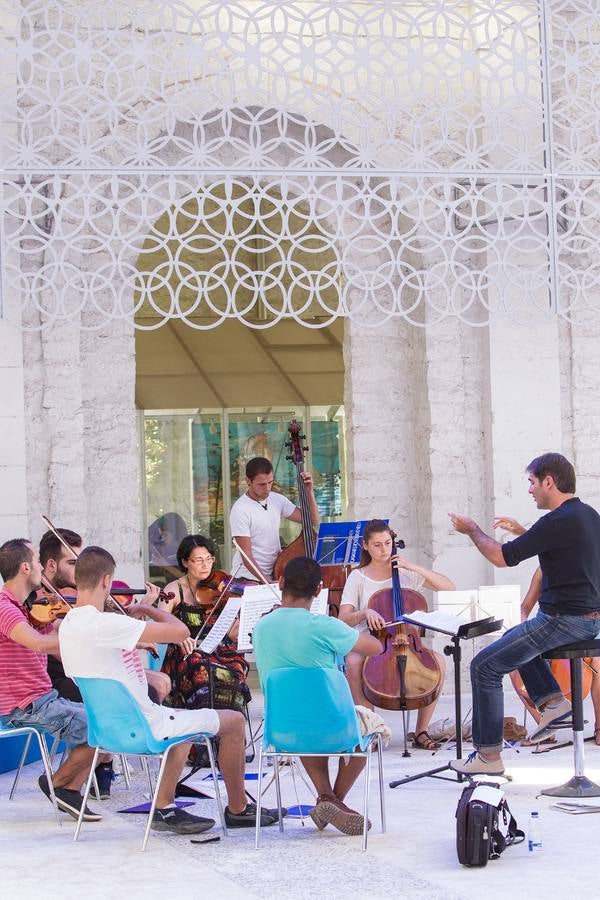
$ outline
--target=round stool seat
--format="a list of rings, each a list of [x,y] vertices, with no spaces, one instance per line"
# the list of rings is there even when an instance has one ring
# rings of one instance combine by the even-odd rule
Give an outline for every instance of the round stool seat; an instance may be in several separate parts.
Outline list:
[[[594,639],[575,642],[554,648],[543,653],[542,657],[546,659],[574,659],[600,656],[600,639]],[[600,631],[600,619],[599,621],[599,629]]]

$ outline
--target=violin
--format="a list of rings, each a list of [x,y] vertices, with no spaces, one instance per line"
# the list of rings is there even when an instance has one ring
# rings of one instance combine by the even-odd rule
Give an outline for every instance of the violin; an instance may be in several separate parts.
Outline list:
[[[204,610],[208,610],[195,640],[196,647],[198,647],[207,629],[212,627],[215,623],[217,618],[217,610],[220,605],[224,605],[231,596],[242,596],[247,582],[237,581],[233,577],[221,570],[215,569],[207,579],[198,582],[193,592],[197,605]],[[171,599],[174,595],[170,593],[167,598]]]
[[[279,580],[288,561],[299,556],[307,556],[315,560],[316,554],[316,533],[311,519],[308,490],[301,474],[305,470],[304,457],[309,448],[301,444],[306,436],[301,434],[301,426],[294,418],[288,428],[290,439],[285,445],[291,450],[287,458],[295,464],[302,525],[302,530],[299,536],[283,549],[277,558],[274,568],[274,579]],[[329,564],[320,561],[324,587],[328,589],[329,614],[338,617],[342,592],[351,569],[351,565]]]
[[[80,551],[75,548],[71,547],[54,526],[47,516],[41,515],[42,519],[50,530],[59,541],[64,548],[70,553],[77,557],[79,556]],[[112,593],[109,593],[108,598],[118,612],[124,615],[127,615],[126,609]],[[152,649],[148,651],[154,659],[158,659],[158,653]],[[56,589],[52,588],[53,592]]]
[[[428,611],[425,598],[417,591],[401,588],[398,567],[392,564],[392,588],[378,591],[371,596],[368,606],[376,611],[384,618],[386,625],[375,634],[385,647],[381,654],[367,658],[363,665],[363,691],[368,700],[379,708],[401,710],[419,709],[428,706],[438,697],[442,684],[441,670],[435,655],[423,645],[419,627],[400,622],[403,615],[418,610]],[[396,556],[396,535],[392,532],[392,557]]]
[[[49,625],[57,619],[64,618],[76,601],[76,597],[71,589],[67,588],[70,594],[64,594],[57,590],[46,577],[42,575],[42,591],[33,591],[26,599],[24,603],[28,616],[34,625]]]
[[[226,598],[230,596],[242,596],[244,591],[245,582],[237,581],[224,571],[216,569],[211,574],[208,579],[198,582],[195,588],[194,593],[196,603],[203,608],[213,606],[216,600]]]

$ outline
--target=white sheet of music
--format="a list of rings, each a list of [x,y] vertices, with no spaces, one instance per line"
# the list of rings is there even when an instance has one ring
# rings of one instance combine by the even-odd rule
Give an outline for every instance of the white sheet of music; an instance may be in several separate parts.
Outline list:
[[[229,631],[239,613],[242,602],[242,597],[233,596],[229,598],[217,620],[200,645],[200,649],[206,653],[212,653],[223,639]]]
[[[238,651],[247,653],[253,649],[251,635],[256,624],[263,615],[271,611],[276,604],[281,604],[281,592],[277,583],[267,585],[250,585],[245,588],[241,606],[238,642]],[[328,589],[322,589],[311,605],[311,613],[326,615],[328,611]]]
[[[429,627],[450,634],[456,635],[459,629],[462,625],[469,624],[472,620],[464,616],[454,616],[439,612],[440,611],[428,612],[417,610],[409,614],[407,614],[402,618],[409,623],[419,625],[425,628]]]

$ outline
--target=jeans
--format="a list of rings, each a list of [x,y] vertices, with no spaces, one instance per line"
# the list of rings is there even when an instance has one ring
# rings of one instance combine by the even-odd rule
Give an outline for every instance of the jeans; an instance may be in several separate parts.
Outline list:
[[[475,656],[471,664],[471,677],[473,697],[473,742],[477,749],[487,751],[498,751],[502,749],[504,706],[502,679],[509,672],[518,669],[532,701],[538,706],[562,691],[551,673],[549,663],[539,656],[545,651],[581,640],[594,639],[599,631],[600,620],[570,615],[550,616],[540,610],[536,616],[510,629],[500,638],[488,646]]]
[[[83,703],[76,703],[59,697],[55,689],[34,700],[25,710],[18,708],[0,717],[0,723],[13,727],[31,726],[57,736],[75,746],[85,744],[87,740],[87,719]]]

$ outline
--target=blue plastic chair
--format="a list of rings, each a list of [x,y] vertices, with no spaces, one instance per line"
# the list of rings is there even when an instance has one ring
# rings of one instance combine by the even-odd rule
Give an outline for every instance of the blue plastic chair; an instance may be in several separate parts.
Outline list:
[[[355,756],[367,758],[364,773],[364,824],[362,850],[367,849],[369,788],[372,749],[376,748],[378,761],[380,808],[382,831],[386,831],[382,747],[378,734],[363,736],[360,732],[359,722],[347,680],[341,671],[334,669],[288,667],[271,670],[263,684],[265,705],[264,734],[259,753],[257,815],[254,847],[259,847],[263,762],[263,758],[274,758],[275,781],[279,814],[279,830],[283,831],[281,792],[279,780],[279,758],[294,756]]]
[[[13,738],[19,736],[26,736],[25,744],[9,795],[9,800],[13,800],[21,772],[25,762],[32,738],[35,736],[38,742],[40,753],[48,783],[50,794],[50,798],[54,808],[58,824],[62,825],[53,787],[51,757],[46,742],[44,733],[33,726],[24,726],[14,727],[3,724],[0,719],[0,738]]]
[[[120,681],[100,678],[75,678],[81,692],[88,719],[88,744],[96,748],[85,790],[83,801],[74,836],[77,841],[81,829],[83,812],[88,799],[99,754],[105,752],[116,754],[134,754],[143,758],[161,756],[159,772],[152,796],[151,806],[142,846],[145,851],[148,840],[158,794],[169,752],[172,747],[185,742],[205,742],[209,756],[216,798],[223,832],[227,834],[213,750],[209,735],[197,733],[162,740],[155,737],[138,704],[130,692]]]

